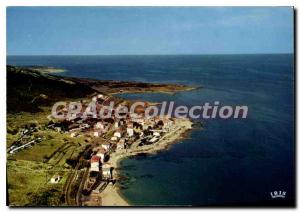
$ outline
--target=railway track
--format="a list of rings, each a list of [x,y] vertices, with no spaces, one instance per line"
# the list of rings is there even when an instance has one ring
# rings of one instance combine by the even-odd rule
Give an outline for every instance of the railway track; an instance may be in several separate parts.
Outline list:
[[[65,197],[65,203],[69,206],[76,206],[81,204],[81,201],[79,200],[81,196],[81,192],[82,188],[80,189],[81,184],[84,184],[85,179],[88,172],[87,169],[84,174],[79,186],[78,190],[76,192],[75,198],[72,198],[71,195],[73,184],[76,180],[77,175],[78,177],[79,166],[80,168],[80,164],[79,162],[75,165],[77,166],[73,169],[72,170],[68,177],[68,178],[64,186],[64,189],[63,189]],[[83,156],[81,156],[79,160],[83,159]],[[91,148],[90,146],[89,150]],[[87,149],[86,151],[88,151]],[[80,191],[80,195],[79,193]]]
[[[76,178],[79,166],[79,163],[78,163],[75,168],[76,169],[73,169],[68,177],[67,182],[65,184],[64,189],[65,201],[68,206],[72,206],[76,205],[74,203],[74,199],[72,202],[72,199],[70,195],[71,195],[72,188],[72,184],[73,184],[75,178]]]

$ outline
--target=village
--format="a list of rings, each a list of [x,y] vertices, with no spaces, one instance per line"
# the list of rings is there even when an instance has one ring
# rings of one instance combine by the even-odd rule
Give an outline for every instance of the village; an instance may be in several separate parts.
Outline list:
[[[86,176],[83,178],[82,187],[78,189],[81,194],[77,204],[84,205],[97,205],[101,204],[98,194],[105,189],[108,184],[114,184],[116,181],[113,172],[115,168],[110,161],[110,157],[112,153],[121,153],[127,150],[141,146],[154,144],[166,133],[171,130],[174,125],[174,119],[166,116],[162,118],[158,117],[148,118],[139,116],[135,117],[130,114],[123,114],[126,118],[119,119],[113,115],[109,118],[103,119],[95,118],[91,116],[83,119],[78,116],[72,117],[59,123],[62,125],[56,125],[55,127],[58,131],[67,129],[71,137],[86,135],[90,136],[94,143],[87,155],[86,159],[89,163]],[[96,103],[97,110],[104,105],[109,105],[111,101],[117,101],[112,97],[104,96],[103,94],[99,94],[92,97],[92,101]],[[140,116],[144,112],[143,108],[137,108],[137,112]],[[89,110],[89,108],[86,104],[85,110]]]
[[[85,137],[88,144],[83,152],[73,161],[68,158],[67,163],[71,164],[75,171],[69,175],[64,187],[64,198],[66,205],[75,205],[97,206],[102,205],[100,193],[109,185],[115,185],[117,176],[114,172],[116,164],[111,155],[117,155],[121,156],[130,155],[131,151],[137,151],[149,146],[149,147],[158,142],[170,132],[175,132],[180,129],[176,125],[177,120],[166,115],[153,117],[149,118],[144,116],[145,108],[137,107],[135,111],[136,117],[128,112],[122,115],[126,118],[117,118],[112,110],[112,116],[109,118],[103,118],[90,116],[84,117],[79,114],[60,120],[51,119],[46,127],[57,132],[69,135],[70,139],[80,137]],[[14,154],[27,148],[31,148],[36,143],[46,139],[40,138],[32,138],[31,132],[39,130],[36,126],[28,126],[22,130],[20,141],[14,143],[8,150],[8,154]],[[110,104],[111,101],[117,101],[119,105],[128,103],[112,96],[107,96],[102,94],[98,94],[90,97],[92,101],[96,104],[97,109]],[[59,174],[54,174],[50,180],[50,183],[57,184],[63,179]],[[83,99],[83,110],[89,110],[88,101]],[[67,108],[62,108],[59,113],[68,113]]]

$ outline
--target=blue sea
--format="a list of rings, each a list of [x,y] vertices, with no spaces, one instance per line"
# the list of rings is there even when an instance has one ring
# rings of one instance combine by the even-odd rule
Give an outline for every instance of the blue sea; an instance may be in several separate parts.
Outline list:
[[[157,102],[162,101],[174,101],[178,104],[191,106],[196,105],[202,105],[206,102],[213,104],[215,100],[224,105],[247,105],[249,109],[247,119],[225,119],[194,120],[203,122],[203,128],[197,127],[189,133],[188,137],[173,145],[167,151],[162,151],[154,155],[142,155],[126,159],[121,162],[121,172],[125,179],[121,181],[121,194],[133,205],[173,205],[214,206],[227,205],[236,206],[292,205],[295,198],[295,164],[294,91],[295,83],[294,78],[293,55],[287,54],[265,54],[263,55],[190,55],[150,56],[8,56],[7,63],[11,65],[26,66],[34,65],[49,66],[68,70],[60,75],[111,80],[119,80],[166,83],[172,83],[204,87],[193,91],[177,93],[173,95],[152,93],[148,94],[121,94],[122,98],[139,99]],[[286,198],[272,199],[270,193],[274,191],[286,191]]]

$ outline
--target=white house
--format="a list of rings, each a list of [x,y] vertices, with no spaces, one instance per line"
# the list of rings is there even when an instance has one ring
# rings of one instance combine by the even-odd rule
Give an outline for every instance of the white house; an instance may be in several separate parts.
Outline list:
[[[94,171],[99,172],[99,163],[100,157],[96,155],[93,155],[91,159],[91,166],[90,171]]]
[[[107,151],[109,150],[110,146],[110,144],[108,143],[105,143],[101,144],[101,147]]]
[[[121,138],[121,132],[120,131],[116,131],[114,134],[115,137],[120,138]]]
[[[62,177],[58,175],[54,175],[50,180],[51,183],[58,183],[61,179]]]
[[[90,113],[88,112],[92,112],[92,107],[88,106],[87,108],[86,106],[85,112]]]
[[[95,97],[92,97],[92,101],[95,102],[97,101],[97,96],[93,96]]]
[[[105,179],[111,179],[112,177],[111,166],[108,164],[103,164],[102,169],[102,177]]]
[[[105,127],[103,123],[101,122],[97,122],[95,126],[96,129],[102,129],[102,131]]]
[[[134,135],[134,129],[132,128],[127,128],[127,134],[130,138],[131,137]]]
[[[100,172],[99,171],[99,162],[94,162],[90,164],[92,165],[91,166],[90,171]]]
[[[61,132],[62,131],[61,127],[55,127],[55,128],[57,132]]]
[[[158,141],[158,138],[156,137],[154,137],[150,139],[149,142],[153,143]]]
[[[106,155],[106,150],[102,148],[99,148],[96,154],[96,157],[97,155],[100,159],[101,163],[103,163]]]
[[[114,136],[112,138],[111,136],[111,141],[117,141],[118,139],[118,137]]]
[[[144,125],[144,119],[142,118],[132,118],[132,121],[135,122],[140,123],[138,124]]]
[[[97,97],[99,99],[103,99],[105,97],[101,94],[98,94]]]
[[[102,133],[99,131],[95,131],[94,133],[94,137],[100,137]]]
[[[158,132],[154,132],[153,135],[157,137],[161,136],[160,135],[160,133]]]
[[[71,135],[69,136],[73,138],[78,136],[79,134],[77,132],[73,132],[70,134]]]

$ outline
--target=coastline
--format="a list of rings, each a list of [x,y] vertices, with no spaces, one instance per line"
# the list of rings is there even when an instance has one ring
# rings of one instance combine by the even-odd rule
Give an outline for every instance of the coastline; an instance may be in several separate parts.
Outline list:
[[[48,96],[47,101],[49,105],[53,100],[57,101],[62,98],[73,98],[74,93],[73,91],[79,88],[83,88],[80,98],[89,98],[96,93],[98,93],[109,96],[116,99],[122,99],[122,101],[128,101],[110,94],[114,91],[123,91],[118,93],[150,93],[165,93],[170,94],[182,91],[187,91],[197,89],[192,87],[179,85],[157,84],[133,82],[107,81],[82,79],[78,78],[64,77],[57,75],[53,75],[32,69],[25,69],[11,66],[7,66],[7,70],[10,75],[9,79],[18,79],[15,81],[11,81],[9,85],[12,86],[18,85],[18,92],[14,95],[10,105],[20,105],[18,95],[23,93],[25,87],[33,81],[31,80],[36,80],[31,89]],[[165,130],[165,134],[155,143],[142,146],[138,146],[138,141],[128,149],[124,149],[111,153],[109,162],[114,169],[113,174],[113,178],[118,180],[120,175],[119,170],[121,160],[128,157],[140,154],[152,154],[167,149],[170,145],[183,138],[184,138],[187,132],[192,129],[192,121],[186,118],[180,119],[173,118],[174,123]],[[120,191],[120,188],[117,183],[114,184],[108,184],[104,190],[96,195],[101,198],[100,206],[130,206],[130,204],[125,198]],[[42,90],[40,88],[46,88],[45,84],[51,86],[55,85],[56,92],[50,92],[46,89]],[[35,151],[36,147],[31,149],[34,156],[39,155],[42,162],[43,160],[43,156]],[[71,139],[78,140],[83,146],[86,144],[81,137]],[[47,134],[53,134],[52,129],[41,130]],[[61,147],[59,146],[49,146],[49,149],[53,149],[54,152]],[[37,111],[41,108],[32,108],[32,105],[28,105],[32,111]],[[66,191],[70,190],[74,183],[70,183],[67,187]],[[27,92],[28,99],[30,100],[35,97]],[[44,114],[42,113],[41,120],[47,124],[49,120],[43,120]],[[148,102],[151,105],[156,105],[161,103]],[[22,107],[18,107],[14,110],[21,111]],[[28,114],[28,119],[32,118],[32,114]],[[29,82],[22,80],[24,76]],[[41,86],[39,80],[44,80]],[[22,156],[27,160],[28,156]],[[18,128],[23,127],[21,124]],[[75,178],[71,175],[71,179]],[[71,135],[65,134],[69,137]],[[99,86],[101,85],[103,89]],[[72,203],[67,204],[72,205]]]
[[[129,149],[124,150],[120,150],[111,154],[109,162],[115,168],[113,174],[113,179],[119,179],[120,174],[119,169],[121,160],[133,156],[143,153],[144,154],[154,154],[160,151],[167,150],[169,146],[177,141],[182,139],[188,131],[192,130],[193,121],[186,119],[176,119],[176,128],[173,130],[167,133],[156,143],[151,145],[139,146]],[[102,202],[102,206],[131,206],[127,200],[123,196],[120,192],[119,186],[115,184],[113,185],[109,185],[105,188],[101,194]]]
[[[67,71],[65,69],[50,67],[30,67],[32,70],[41,72],[42,73],[52,74],[57,73],[62,73]]]
[[[131,90],[125,91],[118,91],[108,93],[111,95],[126,94],[132,94],[149,93],[159,93],[164,94],[173,95],[179,92],[186,92],[195,90],[203,88],[204,87],[199,86],[197,87],[188,87],[180,89],[178,87],[177,90],[172,90],[174,91],[168,90],[140,90],[132,91]]]

